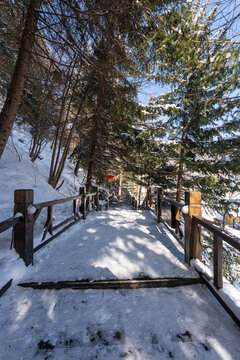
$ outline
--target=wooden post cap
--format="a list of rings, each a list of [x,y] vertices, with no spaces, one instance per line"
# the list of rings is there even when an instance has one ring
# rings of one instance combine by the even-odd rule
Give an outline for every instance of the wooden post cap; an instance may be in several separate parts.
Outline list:
[[[33,203],[34,197],[34,191],[31,189],[18,189],[14,191],[14,200],[15,204],[18,203],[30,204]]]

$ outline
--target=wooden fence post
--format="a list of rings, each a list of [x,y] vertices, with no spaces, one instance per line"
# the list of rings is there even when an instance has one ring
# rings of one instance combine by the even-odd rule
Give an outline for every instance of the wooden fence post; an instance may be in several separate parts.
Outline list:
[[[136,199],[134,201],[134,210],[137,210],[138,207],[138,203]]]
[[[188,207],[188,214],[184,216],[185,218],[185,245],[184,243],[185,251],[185,263],[190,264],[191,258],[201,258],[201,252],[200,233],[198,225],[195,222],[193,225],[192,216],[195,215],[201,215],[201,192],[185,192],[185,203]]]
[[[162,201],[161,196],[165,195],[164,194],[164,190],[162,188],[158,188],[157,191],[157,222],[160,223],[160,218],[162,215]]]
[[[131,197],[131,204],[133,207],[133,211],[135,207],[135,201],[134,197]]]
[[[176,219],[177,209],[175,205],[171,204],[171,227],[175,229],[176,229]]]
[[[33,218],[33,214],[28,214],[28,207],[33,204],[34,194],[33,190],[30,189],[26,190],[14,190],[14,215],[17,213],[22,213],[23,217],[20,223],[16,224],[14,227],[14,247],[16,251],[24,261],[26,266],[33,264],[33,227],[34,223]]]
[[[178,233],[178,228],[180,213],[179,208],[175,205],[171,205],[171,227],[174,228],[176,233]]]
[[[52,235],[53,221],[53,208],[54,207],[50,206],[48,208],[48,214],[47,221],[49,225],[48,228],[48,232],[49,230],[50,235]]]
[[[217,236],[214,234],[213,254],[214,275],[214,284],[217,289],[222,288],[223,286],[223,244],[222,239],[221,239]]]
[[[82,204],[80,208],[80,210],[83,215],[83,218],[85,221],[86,217],[86,187],[80,187],[80,195],[82,195]]]
[[[81,212],[81,199],[75,199],[77,200],[73,200],[73,212],[76,217],[79,217],[79,208]],[[80,194],[80,188],[79,190],[79,196]]]
[[[109,209],[109,199],[106,199],[105,202],[105,210],[108,211]]]

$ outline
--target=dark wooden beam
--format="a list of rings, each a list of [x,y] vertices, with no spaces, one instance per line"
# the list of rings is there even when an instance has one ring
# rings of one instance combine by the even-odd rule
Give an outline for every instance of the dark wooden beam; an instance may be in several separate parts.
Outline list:
[[[210,221],[199,215],[194,215],[192,220],[196,222],[205,228],[210,231],[219,238],[226,242],[240,251],[240,239],[233,235],[227,232],[213,224],[214,223]]]
[[[84,290],[91,289],[101,290],[108,289],[129,289],[150,288],[154,288],[171,287],[191,285],[198,284],[204,282],[199,278],[159,278],[155,279],[143,279],[121,280],[100,280],[91,282],[87,280],[65,281],[55,282],[49,282],[37,283],[39,282],[21,283],[17,285],[24,287],[30,287],[34,289],[54,289],[58,290],[67,288]]]
[[[22,216],[20,215],[21,216],[13,217],[12,217],[0,223],[0,233],[4,232],[5,231],[12,227],[21,222],[21,220]]]
[[[10,279],[0,290],[0,297],[2,297],[7,290],[11,287],[12,281],[14,279]]]

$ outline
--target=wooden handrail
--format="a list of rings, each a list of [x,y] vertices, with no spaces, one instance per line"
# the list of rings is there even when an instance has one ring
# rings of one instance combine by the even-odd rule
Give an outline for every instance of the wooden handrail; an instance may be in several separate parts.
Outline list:
[[[213,260],[214,286],[218,289],[223,287],[223,241],[234,247],[236,250],[240,251],[240,239],[215,225],[213,222],[208,220],[201,215],[201,193],[197,192],[185,192],[185,204],[163,196],[163,189],[158,188],[157,194],[156,213],[158,222],[162,221],[166,224],[162,216],[162,203],[165,202],[171,206],[171,227],[167,225],[172,233],[172,228],[175,229],[176,234],[173,235],[177,236],[178,231],[182,235],[180,229],[180,211],[182,211],[185,225],[184,243],[181,244],[184,246],[185,262],[189,264],[191,259],[202,259],[201,228],[202,227],[209,231],[213,234]],[[180,242],[181,237],[177,240]]]
[[[164,197],[165,196],[161,196],[161,200],[166,202],[170,204],[171,205],[173,205],[179,208],[181,208],[185,206],[185,203],[179,202],[173,199]]]
[[[45,207],[53,206],[59,204],[60,204],[71,201],[79,199],[83,196],[81,195],[77,195],[75,196],[59,199],[54,200],[46,202],[45,202],[34,204],[32,205],[36,208],[34,209],[41,209]]]
[[[233,235],[229,233],[218,227],[212,222],[199,215],[194,215],[193,217],[193,221],[197,223],[211,232],[219,238],[226,242],[235,248],[240,251],[240,239]]]
[[[5,231],[14,226],[21,221],[22,215],[18,215],[20,216],[15,216],[8,219],[0,223],[0,233],[4,232]]]

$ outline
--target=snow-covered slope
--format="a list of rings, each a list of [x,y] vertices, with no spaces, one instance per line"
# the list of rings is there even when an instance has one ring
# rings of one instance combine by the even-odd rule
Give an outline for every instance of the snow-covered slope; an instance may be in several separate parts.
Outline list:
[[[33,164],[30,160],[28,151],[31,139],[30,135],[26,128],[15,126],[12,135],[9,140],[2,157],[0,160],[0,223],[13,215],[14,197],[14,189],[34,189],[34,203],[61,198],[78,194],[79,188],[83,182],[83,172],[79,172],[79,177],[74,176],[74,169],[73,165],[67,160],[60,182],[64,179],[64,185],[57,191],[50,186],[47,181],[48,177],[52,152],[49,145],[46,146],[41,154],[41,160],[37,159]],[[12,230],[10,229],[0,235],[0,288],[11,278],[18,279],[25,271],[25,266],[14,250],[10,250],[12,235]],[[72,203],[68,203],[61,207],[61,205],[54,207],[54,217],[60,220],[71,215],[72,209]],[[43,229],[46,219],[46,209],[42,211],[34,230],[34,237],[35,245]]]
[[[78,190],[83,181],[83,174],[81,171],[79,177],[76,177],[73,172],[74,168],[72,164],[67,160],[65,169],[61,178],[60,183],[64,178],[64,183],[59,191],[54,190],[47,182],[49,171],[52,152],[49,145],[46,146],[41,154],[41,160],[37,159],[33,164],[30,160],[28,151],[30,143],[30,136],[27,130],[22,127],[15,127],[13,131],[12,136],[9,140],[0,162],[0,220],[12,216],[14,191],[16,189],[34,189],[34,201],[38,202],[74,195],[78,193]]]

